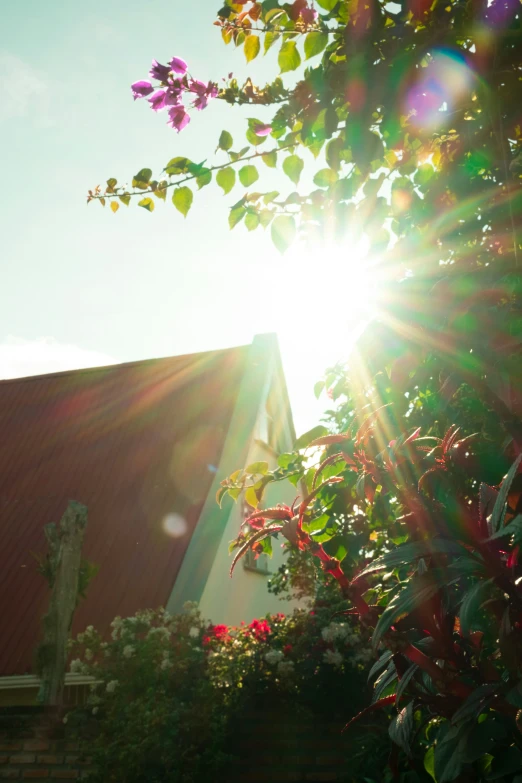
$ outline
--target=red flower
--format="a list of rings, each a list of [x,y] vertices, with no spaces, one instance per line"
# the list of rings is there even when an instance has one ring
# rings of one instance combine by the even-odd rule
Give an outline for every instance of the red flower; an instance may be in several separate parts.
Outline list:
[[[271,633],[271,629],[266,620],[260,620],[254,619],[248,627],[251,629],[252,633],[257,640],[262,641],[266,640],[267,636]]]
[[[207,635],[203,637],[202,644],[206,646],[211,643],[213,639],[220,641],[223,643],[230,641],[229,631],[228,626],[224,625],[216,625],[209,627]]]
[[[293,648],[291,644],[288,644],[283,647],[283,652],[286,656],[287,655],[291,652]]]

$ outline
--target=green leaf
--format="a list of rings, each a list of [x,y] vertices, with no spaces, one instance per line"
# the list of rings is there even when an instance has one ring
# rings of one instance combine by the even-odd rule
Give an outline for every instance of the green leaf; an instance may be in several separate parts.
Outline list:
[[[421,187],[427,184],[433,176],[435,172],[434,168],[429,164],[424,164],[419,166],[415,173],[414,177],[414,181],[417,186]]]
[[[325,387],[325,382],[323,381],[318,381],[314,386],[314,395],[318,400]]]
[[[218,145],[219,149],[226,151],[230,150],[233,145],[233,139],[231,134],[227,130],[223,130],[220,135]]]
[[[497,532],[503,522],[505,511],[505,507],[510,488],[522,460],[522,454],[520,454],[510,469],[504,481],[503,482],[493,509],[490,522],[492,533]]]
[[[275,168],[277,164],[277,153],[274,149],[273,151],[266,153],[262,154],[262,159],[265,164],[266,165],[271,168]]]
[[[217,504],[221,507],[222,502],[223,498],[227,492],[227,487],[220,487],[217,492],[216,495],[216,500]]]
[[[267,31],[265,35],[264,44],[264,54],[266,54],[271,47],[280,37],[280,33],[271,31]]]
[[[259,220],[262,227],[265,228],[269,225],[273,218],[275,214],[270,210],[266,209],[262,209],[259,213]]]
[[[120,201],[126,205],[127,206],[129,205],[131,198],[131,196],[127,193],[125,193],[119,196]]]
[[[442,739],[438,739],[435,749],[434,756],[434,764],[435,780],[439,783],[448,783],[453,780],[461,773],[463,765],[462,755],[462,751],[465,745],[469,729],[465,724],[458,727],[451,727],[447,730]]]
[[[190,188],[186,186],[175,188],[172,198],[172,201],[177,210],[185,217],[188,213],[191,207],[193,199],[193,194]]]
[[[288,40],[282,44],[278,57],[278,62],[281,73],[292,71],[298,68],[301,63],[301,57],[297,48],[296,42],[293,40]]]
[[[228,194],[234,186],[236,181],[236,174],[233,168],[224,168],[219,170],[216,175],[216,184],[223,189],[224,195]]]
[[[140,189],[144,189],[148,188],[152,173],[151,169],[145,168],[139,171],[135,176],[132,181],[132,187]]]
[[[332,11],[335,7],[339,1],[340,0],[317,0],[319,6],[328,11]]]
[[[254,146],[259,146],[267,141],[267,137],[261,136],[256,135],[254,131],[250,127],[246,133],[246,137],[247,141]]]
[[[314,184],[320,187],[326,188],[333,184],[337,181],[338,177],[337,173],[333,170],[329,168],[324,168],[316,173],[313,180]]]
[[[190,164],[192,163],[187,157],[177,157],[172,158],[165,168],[165,172],[170,176],[188,173]]]
[[[247,503],[253,508],[257,508],[259,502],[254,487],[250,487],[245,490],[244,494],[244,498]]]
[[[249,232],[255,230],[259,226],[260,220],[259,216],[257,212],[247,212],[245,219],[245,226]]]
[[[196,178],[196,182],[199,190],[200,189],[211,183],[212,177],[212,170],[207,170],[201,174]]]
[[[242,220],[245,215],[247,211],[242,205],[238,207],[234,208],[230,212],[228,221],[230,229],[232,229]]]
[[[271,237],[274,244],[280,253],[284,253],[293,242],[295,240],[296,232],[296,227],[294,217],[289,215],[278,215],[273,221],[271,225]]]
[[[140,206],[145,209],[151,212],[154,210],[155,206],[154,200],[149,197],[147,197],[142,199],[142,200],[138,202],[138,206]]]
[[[509,748],[503,749],[501,753],[495,755],[491,765],[490,771],[485,778],[488,780],[496,780],[510,774],[518,772],[522,769],[522,753],[516,746],[510,746]]]
[[[485,540],[490,541],[506,536],[514,535],[515,537],[514,542],[516,543],[520,540],[522,533],[522,515],[518,514],[515,518],[511,520],[508,524],[501,528],[487,539]]]
[[[471,719],[476,720],[488,704],[497,696],[498,684],[487,683],[478,687],[470,694],[459,708],[453,715],[451,721],[454,725]]]
[[[376,681],[374,685],[374,691],[372,697],[372,703],[377,702],[386,692],[398,677],[395,665],[392,661],[387,668]]]
[[[268,463],[265,461],[255,462],[250,464],[244,469],[245,473],[254,474],[260,474],[265,475],[268,473],[269,467]]]
[[[447,539],[433,539],[424,541],[411,543],[398,547],[390,552],[378,558],[368,565],[358,574],[356,578],[384,569],[389,570],[397,566],[410,563],[414,560],[423,557],[427,557],[433,554],[451,554],[469,558],[470,556],[467,550],[458,542]]]
[[[266,193],[263,197],[263,201],[265,205],[267,205],[272,202],[279,196],[279,192],[277,191],[272,191],[268,193]]]
[[[391,650],[385,650],[381,655],[379,659],[375,662],[370,670],[368,677],[368,681],[370,681],[374,675],[381,671],[385,666],[386,668],[393,654]]]
[[[312,31],[307,34],[304,44],[304,50],[306,59],[308,59],[319,54],[324,50],[328,43],[328,34],[324,32],[320,32]]]
[[[408,615],[415,609],[419,607],[440,590],[441,586],[433,576],[433,571],[410,580],[404,588],[392,600],[381,615],[376,625],[372,639],[372,643],[375,649],[386,632],[402,618]]]
[[[389,735],[393,742],[400,746],[409,757],[411,755],[410,742],[414,727],[413,714],[413,702],[410,702],[407,706],[400,711],[391,722],[389,726]]]
[[[318,438],[329,434],[328,429],[322,425],[318,425],[306,432],[297,439],[294,445],[294,450],[296,451],[301,450],[305,448],[311,443]]]
[[[464,636],[468,636],[471,632],[473,628],[473,623],[482,605],[487,598],[492,585],[494,582],[493,578],[486,581],[479,581],[465,594],[459,612],[459,616],[461,631]]]
[[[251,61],[256,58],[259,53],[260,49],[260,40],[258,36],[254,34],[249,34],[246,38],[244,46],[244,51],[247,63]]]
[[[396,694],[396,708],[399,705],[400,699],[406,690],[407,686],[412,678],[419,669],[419,668],[416,664],[412,664],[406,671],[401,678],[397,687]]]
[[[258,172],[255,166],[251,165],[243,166],[239,171],[239,178],[241,183],[244,187],[248,187],[258,180],[259,176]]]
[[[435,750],[434,746],[431,746],[426,753],[424,757],[424,767],[427,773],[431,776],[433,780],[437,783],[435,776],[434,761],[434,754]]]
[[[284,172],[291,180],[294,184],[298,184],[304,165],[304,161],[300,157],[296,155],[290,155],[284,160],[282,168]]]
[[[115,187],[117,184],[117,180],[114,178],[109,178],[107,181],[107,186],[110,191],[113,191]]]

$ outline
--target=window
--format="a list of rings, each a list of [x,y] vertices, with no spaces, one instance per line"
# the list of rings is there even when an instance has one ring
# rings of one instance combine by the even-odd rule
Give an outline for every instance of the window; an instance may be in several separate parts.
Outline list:
[[[262,554],[256,557],[256,553],[251,550],[249,550],[243,558],[243,566],[245,570],[256,572],[262,575],[267,575],[270,573],[268,565],[268,555]],[[247,518],[252,512],[250,505],[243,501],[242,508],[243,518]]]

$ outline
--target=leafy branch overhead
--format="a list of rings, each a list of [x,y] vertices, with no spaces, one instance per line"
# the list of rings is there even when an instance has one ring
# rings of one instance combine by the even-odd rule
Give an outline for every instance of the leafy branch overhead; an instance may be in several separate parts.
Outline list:
[[[222,81],[203,81],[191,75],[186,61],[174,56],[166,66],[154,60],[148,78],[132,84],[133,98],[147,101],[155,112],[166,111],[169,125],[179,132],[188,126],[192,110],[201,111],[216,99],[234,106],[273,106],[271,121],[247,120],[246,143],[235,148],[231,134],[224,130],[218,142],[218,162],[208,163],[208,149],[201,164],[187,161],[187,169],[168,164],[156,179],[146,167],[127,186],[109,178],[106,188],[90,190],[88,200],[110,201],[113,211],[136,195],[140,206],[152,212],[157,199],[166,201],[167,190],[183,186],[183,194],[172,199],[184,216],[193,202],[184,188],[202,189],[214,179],[225,195],[242,187],[241,202],[231,204],[231,228],[244,221],[248,230],[266,226],[282,213],[293,230],[272,235],[281,252],[296,238],[318,240],[366,234],[373,249],[397,259],[412,242],[433,245],[439,262],[452,263],[468,258],[472,248],[475,262],[518,253],[514,218],[521,202],[522,140],[519,112],[522,84],[518,76],[521,48],[520,26],[511,5],[497,0],[480,9],[456,0],[433,6],[419,0],[397,7],[377,0],[346,2],[326,0],[314,4],[299,0],[289,4],[272,0],[233,3],[229,0],[218,12],[217,25],[225,43],[243,49],[247,62],[275,53],[281,75],[265,86],[256,86],[250,78],[241,86],[231,73]],[[282,169],[296,189],[267,202],[270,191],[262,186],[264,165]],[[287,73],[292,73],[292,83],[284,85]],[[275,145],[266,149],[269,137]]]

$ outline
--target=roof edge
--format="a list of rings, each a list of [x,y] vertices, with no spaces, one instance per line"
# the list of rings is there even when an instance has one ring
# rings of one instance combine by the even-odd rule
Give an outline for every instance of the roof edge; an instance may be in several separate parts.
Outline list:
[[[266,394],[266,384],[272,371],[274,359],[279,355],[276,335],[272,334],[255,335],[249,350],[246,367],[241,383],[218,468],[186,552],[166,606],[167,610],[174,614],[180,612],[185,601],[200,601],[204,591],[216,553],[221,542],[233,507],[232,503],[219,507],[216,501],[216,494],[223,479],[230,474],[247,459],[249,449],[260,406]]]
[[[88,374],[105,371],[117,368],[128,368],[139,365],[149,365],[158,362],[192,357],[197,358],[201,358],[205,356],[222,354],[240,349],[245,349],[249,347],[247,343],[227,348],[205,351],[203,351],[135,360],[127,362],[115,362],[112,364],[101,365],[93,367],[78,368],[34,375],[30,375],[11,378],[0,379],[0,385],[12,383],[23,383],[45,379],[66,376],[70,376],[76,374]]]

